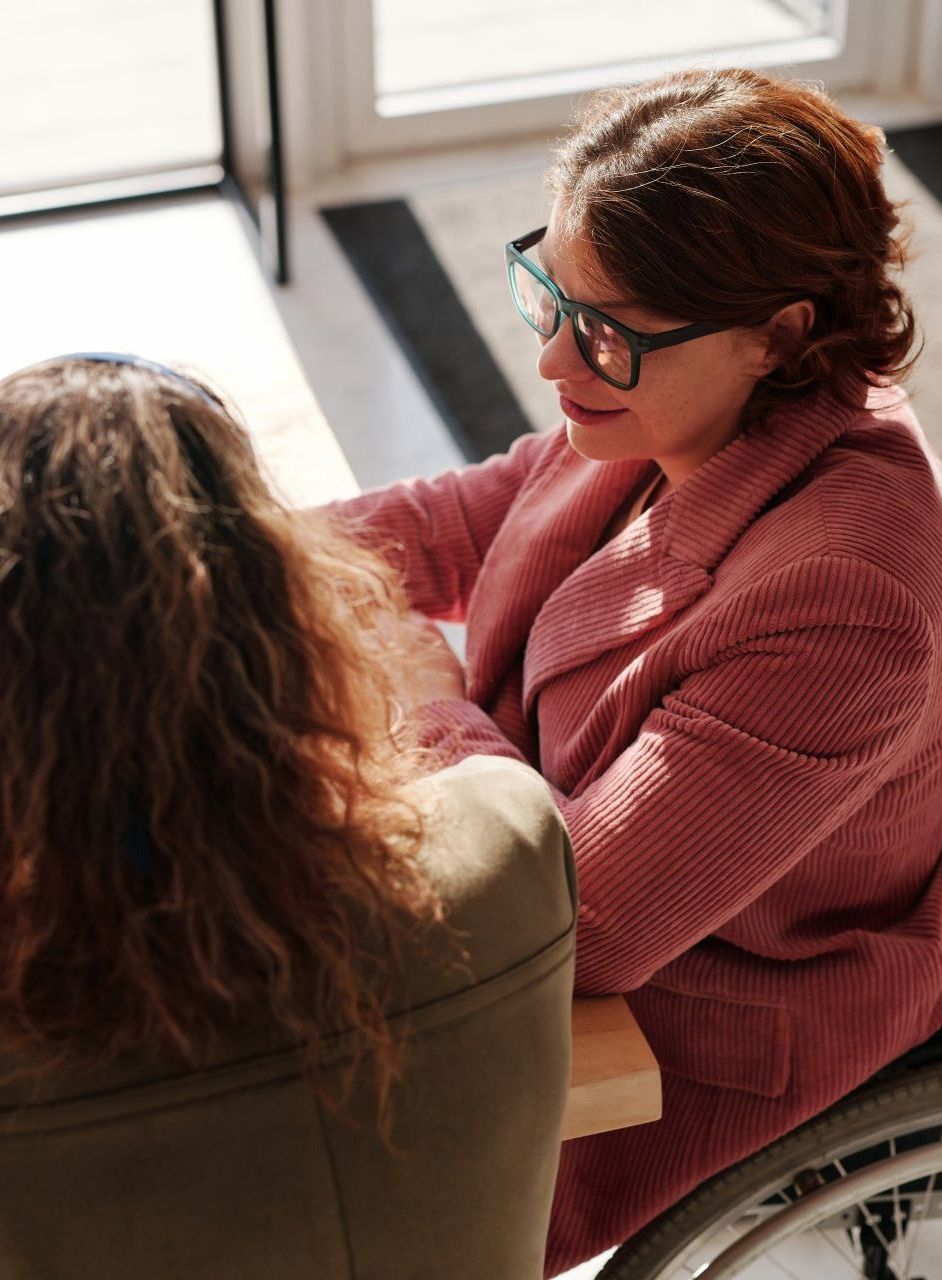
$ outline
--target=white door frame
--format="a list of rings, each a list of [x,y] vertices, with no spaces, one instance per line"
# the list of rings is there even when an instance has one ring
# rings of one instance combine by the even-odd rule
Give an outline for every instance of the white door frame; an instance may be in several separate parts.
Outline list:
[[[494,86],[468,86],[433,94],[414,94],[398,103],[401,114],[379,115],[373,85],[373,33],[372,0],[278,0],[287,159],[291,186],[302,189],[353,160],[411,151],[558,132],[570,117],[581,94],[601,84],[637,81],[676,65],[709,60],[708,56],[658,60],[656,65],[637,62],[500,82],[503,101],[493,102]],[[890,121],[942,118],[942,0],[835,0],[838,20],[845,20],[847,37],[843,48],[829,36],[735,52],[737,62],[783,70],[804,79],[821,79],[841,97],[846,92],[857,107],[864,94],[880,100],[872,119],[886,107]]]

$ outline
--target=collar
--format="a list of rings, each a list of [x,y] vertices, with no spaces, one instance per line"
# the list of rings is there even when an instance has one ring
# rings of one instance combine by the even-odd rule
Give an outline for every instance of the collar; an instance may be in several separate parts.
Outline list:
[[[614,512],[646,470],[648,462],[595,463],[579,457],[563,438],[557,457],[532,483],[525,484],[494,540],[468,609],[470,696],[485,708],[497,691],[510,661],[525,649],[524,706],[531,712],[540,688],[555,675],[574,668],[664,622],[711,588],[714,571],[740,536],[774,498],[859,418],[864,406],[848,407],[823,390],[769,414],[761,424],[748,428],[606,544],[594,551]],[[505,602],[495,611],[493,600]]]

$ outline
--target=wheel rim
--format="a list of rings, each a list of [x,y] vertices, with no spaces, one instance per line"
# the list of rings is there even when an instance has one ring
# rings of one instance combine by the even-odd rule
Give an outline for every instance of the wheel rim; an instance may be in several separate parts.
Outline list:
[[[819,1187],[810,1193],[783,1205],[781,1210],[755,1226],[711,1261],[692,1272],[698,1280],[728,1280],[742,1276],[751,1265],[798,1232],[814,1230],[853,1207],[858,1211],[863,1226],[868,1227],[885,1252],[893,1274],[900,1280],[911,1280],[911,1267],[917,1241],[903,1227],[903,1201],[907,1201],[905,1216],[918,1229],[929,1216],[928,1209],[942,1169],[942,1143],[933,1143],[924,1147],[891,1156]],[[872,1204],[875,1198],[890,1204],[897,1229],[892,1237],[884,1230]],[[841,1256],[850,1269],[847,1274],[861,1275],[860,1266],[866,1264],[862,1249],[859,1259],[850,1249]],[[922,1210],[910,1203],[903,1189],[919,1181],[926,1184],[921,1190]],[[779,1263],[783,1276],[788,1274],[786,1265]]]
[[[725,1201],[726,1211],[708,1213],[706,1230],[686,1236],[680,1222],[674,1229],[682,1240],[652,1268],[636,1255],[631,1241],[612,1257],[598,1276],[643,1276],[648,1280],[724,1280],[728,1277],[762,1280],[772,1276],[786,1280],[808,1280],[809,1275],[821,1275],[820,1254],[808,1249],[797,1269],[770,1257],[766,1247],[762,1261],[736,1262],[735,1254],[724,1260],[725,1271],[718,1266],[723,1253],[777,1216],[783,1228],[774,1234],[800,1247],[824,1233],[834,1265],[826,1270],[826,1276],[889,1280],[922,1280],[926,1275],[937,1276],[937,1263],[918,1262],[923,1222],[935,1220],[922,1241],[922,1247],[934,1246],[936,1259],[942,1246],[942,1111],[936,1074],[930,1095],[923,1093],[901,1127],[900,1117],[870,1110],[856,1117],[857,1135],[847,1133],[846,1125],[811,1123],[818,1128],[812,1148],[805,1147],[800,1173],[788,1147],[768,1169],[765,1178],[754,1180],[749,1194],[737,1200],[733,1189],[725,1186],[716,1190],[717,1208]],[[875,1199],[877,1211],[890,1214],[891,1226],[884,1255],[890,1262],[890,1269],[872,1269],[863,1257],[861,1238],[868,1227],[867,1214],[857,1206],[857,1191],[865,1182],[849,1183],[850,1176],[881,1163],[884,1170],[873,1177],[890,1185],[865,1194]],[[821,1184],[850,1183],[840,1199],[846,1202],[842,1212],[833,1193],[828,1202],[830,1218],[815,1223],[804,1236],[800,1216],[791,1212],[795,1203],[811,1196]],[[916,1181],[911,1169],[924,1167],[926,1160],[932,1167]],[[915,1163],[895,1163],[917,1151]],[[869,1231],[879,1241],[879,1232]]]

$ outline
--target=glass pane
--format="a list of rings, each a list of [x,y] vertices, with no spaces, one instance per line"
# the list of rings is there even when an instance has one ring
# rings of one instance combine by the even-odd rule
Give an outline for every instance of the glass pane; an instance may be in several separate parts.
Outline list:
[[[381,96],[679,55],[693,55],[801,39],[830,31],[832,0],[581,0],[404,0],[373,0],[375,43],[375,90]]]
[[[0,193],[22,192],[98,179],[184,167],[218,160],[222,150],[211,0],[15,0],[4,5],[0,46]]]
[[[580,314],[578,318],[578,328],[585,340],[581,343],[593,364],[597,368],[616,381],[627,384],[631,381],[632,367],[632,355],[626,339],[616,332],[609,326],[588,315]]]

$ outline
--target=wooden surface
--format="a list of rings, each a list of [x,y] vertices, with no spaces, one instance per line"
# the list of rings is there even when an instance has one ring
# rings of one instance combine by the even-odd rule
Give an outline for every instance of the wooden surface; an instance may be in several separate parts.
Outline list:
[[[661,1114],[661,1092],[660,1073],[654,1056],[623,997],[576,997],[573,1003],[573,1061],[571,1086],[563,1123],[563,1140],[658,1120]]]

